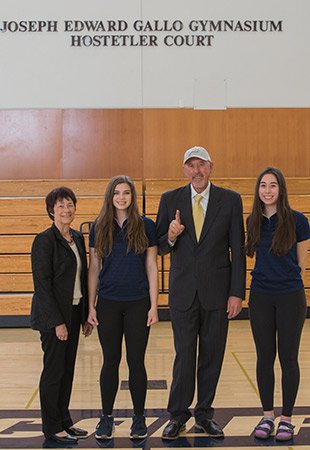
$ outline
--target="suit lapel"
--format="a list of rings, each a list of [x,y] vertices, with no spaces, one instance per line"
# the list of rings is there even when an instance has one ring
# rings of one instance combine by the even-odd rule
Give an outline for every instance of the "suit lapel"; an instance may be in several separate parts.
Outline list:
[[[212,184],[211,183],[210,191],[209,200],[207,209],[205,219],[201,233],[200,240],[199,238],[199,243],[201,243],[206,236],[210,229],[221,207],[221,199],[217,187]]]
[[[189,185],[185,186],[185,187],[180,197],[180,205],[181,219],[181,223],[184,225],[194,242],[197,243],[194,225],[192,213],[191,189],[189,183]]]
[[[56,238],[64,248],[68,251],[70,251],[70,249],[68,245],[63,238],[60,232],[56,226],[57,225],[53,224],[52,227],[53,230]]]

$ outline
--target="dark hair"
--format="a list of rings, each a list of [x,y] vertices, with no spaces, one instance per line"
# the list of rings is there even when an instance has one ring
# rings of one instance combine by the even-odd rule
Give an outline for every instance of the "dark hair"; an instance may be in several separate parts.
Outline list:
[[[65,199],[70,200],[74,203],[74,206],[76,206],[77,199],[74,193],[70,188],[62,186],[63,187],[56,188],[54,189],[47,195],[45,200],[46,204],[46,209],[49,216],[53,221],[54,219],[54,207],[55,203],[59,200]]]
[[[125,175],[118,175],[111,179],[106,189],[103,206],[96,221],[95,230],[95,243],[94,247],[96,251],[97,256],[101,258],[111,254],[113,245],[113,235],[115,227],[115,208],[113,204],[113,198],[115,189],[117,185],[124,183],[128,184],[130,188],[132,196],[132,200],[128,210],[127,229],[126,236],[128,240],[127,254],[133,246],[136,253],[141,254],[145,252],[148,246],[148,241],[143,220],[139,212],[137,202],[137,196],[134,184],[131,178]]]
[[[289,204],[285,179],[280,170],[274,167],[267,167],[259,174],[256,184],[252,212],[248,219],[247,226],[247,233],[246,254],[251,257],[253,257],[259,243],[264,209],[264,204],[259,197],[259,189],[262,178],[267,174],[271,174],[275,176],[277,180],[279,188],[279,194],[277,202],[277,225],[273,235],[272,244],[270,248],[277,256],[285,256],[296,241],[296,227],[293,212]]]

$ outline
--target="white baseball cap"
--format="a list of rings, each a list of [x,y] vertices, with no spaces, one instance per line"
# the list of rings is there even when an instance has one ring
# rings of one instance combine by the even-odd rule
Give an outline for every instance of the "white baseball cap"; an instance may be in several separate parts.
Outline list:
[[[205,148],[199,146],[195,146],[186,151],[184,155],[184,159],[183,164],[184,164],[191,158],[195,157],[206,161],[210,161],[211,163],[211,159],[209,154],[206,150]]]

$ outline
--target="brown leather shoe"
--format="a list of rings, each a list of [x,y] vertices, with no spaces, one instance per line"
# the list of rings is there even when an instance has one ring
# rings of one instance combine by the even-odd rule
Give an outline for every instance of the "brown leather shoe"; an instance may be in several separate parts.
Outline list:
[[[171,440],[176,439],[179,437],[180,432],[185,430],[186,428],[185,424],[181,422],[174,420],[170,420],[169,422],[164,429],[162,434],[162,438]]]
[[[198,429],[202,431],[211,437],[223,437],[224,435],[223,431],[215,421],[206,419],[207,420],[200,421],[196,421],[195,426]]]

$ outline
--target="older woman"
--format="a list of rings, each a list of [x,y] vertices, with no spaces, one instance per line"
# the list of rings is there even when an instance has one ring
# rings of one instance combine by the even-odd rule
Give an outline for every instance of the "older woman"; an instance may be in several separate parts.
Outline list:
[[[43,431],[45,437],[61,444],[71,444],[77,442],[77,437],[87,437],[87,431],[73,427],[73,423],[68,409],[72,388],[75,362],[81,323],[83,327],[83,333],[86,337],[92,333],[92,326],[86,320],[88,313],[87,284],[87,264],[84,240],[81,233],[70,228],[75,216],[76,204],[76,198],[72,190],[66,187],[60,187],[50,192],[46,198],[46,206],[47,212],[53,223],[51,227],[37,235],[33,243],[31,256],[34,285],[34,292],[31,313],[31,325],[33,329],[40,331],[42,348],[44,353],[43,361],[44,365],[40,381],[40,396]]]

